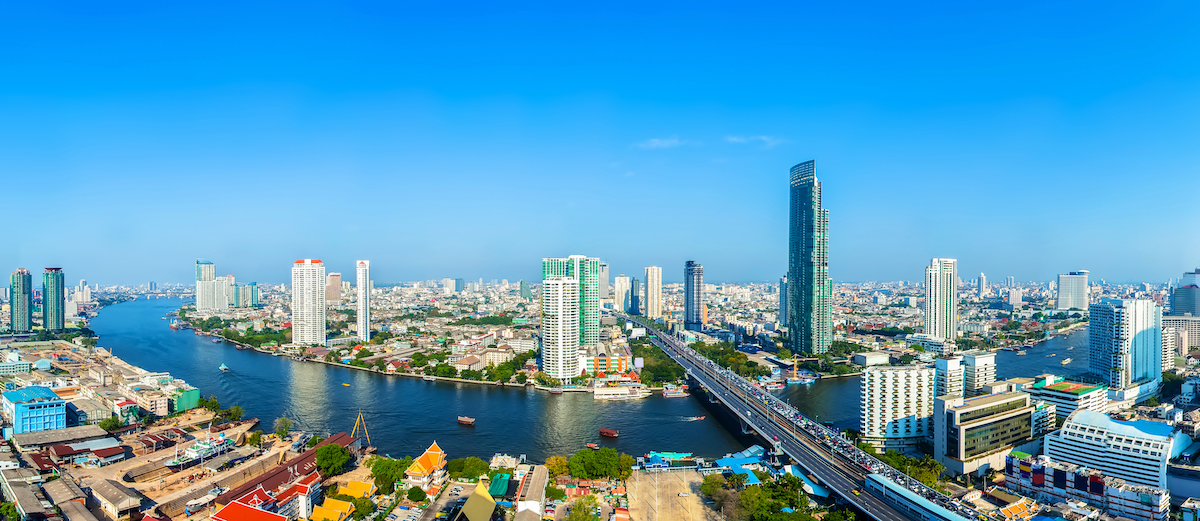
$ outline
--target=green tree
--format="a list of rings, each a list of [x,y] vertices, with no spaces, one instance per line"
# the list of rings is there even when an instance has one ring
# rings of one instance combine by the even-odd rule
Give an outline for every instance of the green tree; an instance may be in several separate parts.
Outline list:
[[[220,408],[220,404],[215,395],[210,397],[205,403],[204,407],[211,412],[217,412]]]
[[[252,446],[257,447],[261,447],[262,437],[263,432],[260,430],[256,430],[247,437],[246,444]]]
[[[392,493],[395,489],[396,482],[400,481],[404,478],[406,470],[412,465],[413,460],[410,456],[402,459],[395,459],[380,457],[373,457],[365,464],[370,468],[372,476],[374,477],[374,483],[381,493],[388,494]]]
[[[275,420],[274,427],[276,435],[281,438],[286,438],[293,427],[293,422],[289,419],[285,417],[280,417]]]
[[[628,479],[632,474],[633,468],[636,464],[636,459],[630,455],[622,453],[619,458],[617,478],[624,480]]]
[[[589,495],[575,501],[568,514],[564,519],[566,521],[595,521],[594,511],[597,507],[597,503],[594,497]]]
[[[230,408],[226,412],[226,416],[232,421],[239,421],[243,417],[245,412],[243,408],[236,404]]]
[[[410,501],[419,502],[424,501],[427,497],[426,493],[423,490],[416,486],[414,486],[409,489],[407,493],[407,497]]]
[[[547,459],[545,464],[552,478],[562,475],[568,475],[570,472],[569,464],[567,458],[560,456],[552,456]]]
[[[461,474],[462,478],[471,479],[476,478],[487,473],[489,466],[487,462],[477,457],[472,456],[464,459],[464,465]]]
[[[720,491],[724,489],[726,485],[726,481],[721,474],[709,474],[704,477],[700,487],[700,492],[705,496],[712,498]]]
[[[21,517],[14,503],[7,502],[3,503],[0,503],[0,514],[4,517],[6,521],[19,521]]]
[[[326,438],[318,436],[314,436],[306,443],[308,448],[314,447]]]
[[[112,432],[117,430],[124,426],[124,422],[120,418],[116,417],[109,417],[99,422],[98,426],[107,431]]]
[[[560,489],[548,484],[545,493],[547,499],[552,500],[561,500],[565,498],[566,494],[564,490]]]
[[[317,449],[316,456],[316,461],[318,468],[324,476],[334,476],[342,473],[346,464],[352,457],[348,449],[336,444],[328,444]]]

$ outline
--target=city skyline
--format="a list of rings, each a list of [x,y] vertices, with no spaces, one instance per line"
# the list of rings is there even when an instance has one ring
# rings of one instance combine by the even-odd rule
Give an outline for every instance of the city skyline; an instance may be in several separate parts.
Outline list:
[[[44,178],[56,179],[56,197],[91,210],[83,221],[75,211],[43,212],[32,197],[14,197],[15,214],[39,214],[42,227],[80,231],[71,242],[46,234],[24,234],[0,254],[4,269],[68,266],[79,276],[105,283],[189,280],[181,265],[197,257],[212,258],[249,281],[284,282],[288,276],[275,268],[289,259],[319,256],[339,267],[368,257],[380,282],[444,277],[537,279],[529,259],[588,250],[625,274],[700,258],[714,281],[773,281],[786,270],[788,200],[777,179],[782,168],[810,158],[820,160],[830,221],[830,276],[834,281],[908,280],[929,257],[957,257],[963,270],[1042,281],[1079,266],[1108,281],[1164,281],[1200,261],[1200,243],[1175,240],[1178,223],[1200,222],[1200,208],[1181,195],[1200,189],[1194,146],[1200,130],[1186,108],[1200,103],[1200,68],[1192,58],[1199,36],[1191,28],[1200,6],[1118,6],[1100,11],[1059,4],[996,12],[981,5],[879,7],[868,31],[849,6],[784,6],[707,11],[654,6],[563,7],[569,12],[532,9],[517,17],[492,5],[462,13],[445,6],[363,7],[371,16],[333,6],[298,6],[286,20],[267,9],[247,8],[235,20],[197,6],[159,6],[152,10],[97,13],[23,4],[9,13],[0,41],[23,51],[4,57],[8,80],[0,86],[0,163],[13,194],[35,194]],[[600,209],[672,229],[671,240],[542,220],[545,213]],[[285,216],[266,204],[242,204],[287,193],[294,205],[333,208],[364,188],[372,194],[351,221],[315,211]],[[679,215],[682,200],[711,215],[702,228],[688,226]],[[712,237],[736,237],[755,245],[756,255],[740,255]],[[691,49],[664,61],[646,48]],[[1130,219],[1128,209],[1151,199],[1156,209]],[[796,19],[804,19],[810,38],[788,37]],[[633,187],[665,204],[623,196]],[[545,60],[525,60],[529,48],[543,49]],[[377,240],[402,227],[405,241]],[[890,235],[885,245],[853,238]],[[678,270],[667,270],[664,283],[680,282]],[[461,254],[464,243],[488,256]],[[445,210],[469,200],[472,211]],[[575,198],[580,183],[592,198]]]

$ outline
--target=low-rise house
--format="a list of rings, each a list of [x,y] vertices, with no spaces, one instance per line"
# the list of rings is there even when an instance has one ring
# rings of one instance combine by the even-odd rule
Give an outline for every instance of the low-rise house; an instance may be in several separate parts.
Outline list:
[[[454,367],[459,371],[468,370],[474,370],[476,371],[481,370],[485,367],[482,361],[476,355],[468,355],[453,363]]]
[[[106,479],[95,479],[85,484],[91,489],[92,497],[105,513],[115,520],[126,517],[140,509],[142,499],[141,495],[115,481]]]

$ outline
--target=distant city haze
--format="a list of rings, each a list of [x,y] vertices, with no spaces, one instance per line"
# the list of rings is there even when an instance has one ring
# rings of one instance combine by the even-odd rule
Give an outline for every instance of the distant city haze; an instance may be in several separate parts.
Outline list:
[[[61,6],[26,2],[6,9],[0,46],[20,50],[0,56],[0,176],[5,186],[6,241],[0,251],[0,272],[61,266],[66,280],[114,284],[192,282],[195,259],[206,258],[242,282],[287,283],[296,259],[317,259],[349,280],[358,259],[369,259],[376,283],[451,277],[540,281],[540,258],[585,254],[607,263],[613,276],[661,265],[663,284],[682,282],[685,260],[702,263],[706,282],[777,282],[788,270],[789,167],[815,159],[829,216],[829,276],[833,281],[922,280],[930,258],[957,258],[958,273],[1047,282],[1068,271],[1089,270],[1092,281],[1161,283],[1199,266],[1200,122],[1199,4],[1127,3],[1096,9],[1082,2],[1003,7],[968,4],[691,6],[607,3],[602,5],[331,5],[238,6],[236,16],[207,4]]]

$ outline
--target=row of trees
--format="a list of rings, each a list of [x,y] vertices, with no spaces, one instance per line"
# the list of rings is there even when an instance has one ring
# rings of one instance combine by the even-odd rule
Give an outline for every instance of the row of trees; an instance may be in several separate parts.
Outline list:
[[[628,479],[636,462],[634,457],[606,447],[599,450],[584,449],[577,452],[568,459],[561,456],[553,456],[547,459],[546,466],[552,476],[568,475],[582,479],[598,479],[603,478]]]
[[[260,347],[264,344],[271,342],[278,344],[285,344],[290,342],[292,337],[292,330],[289,328],[281,330],[265,329],[259,331],[249,331],[245,334],[241,334],[237,330],[231,329],[225,329],[221,332],[221,336],[232,341],[250,345],[256,347]]]
[[[513,320],[512,315],[501,314],[475,318],[467,317],[454,321],[448,323],[447,325],[453,326],[474,325],[511,325]]]
[[[717,510],[723,513],[726,519],[758,521],[815,521],[818,511],[809,507],[809,499],[803,490],[803,483],[800,478],[787,474],[774,481],[767,474],[755,472],[763,482],[759,485],[744,487],[745,475],[733,474],[728,480],[719,474],[705,476],[700,488],[700,493],[712,499]],[[848,510],[826,512],[822,517],[822,521],[855,521],[854,513]]]
[[[710,345],[698,341],[691,344],[691,348],[720,366],[731,370],[743,377],[752,378],[770,375],[770,369],[761,365],[755,361],[749,360],[747,354],[736,350],[735,346],[729,342],[721,342]]]

